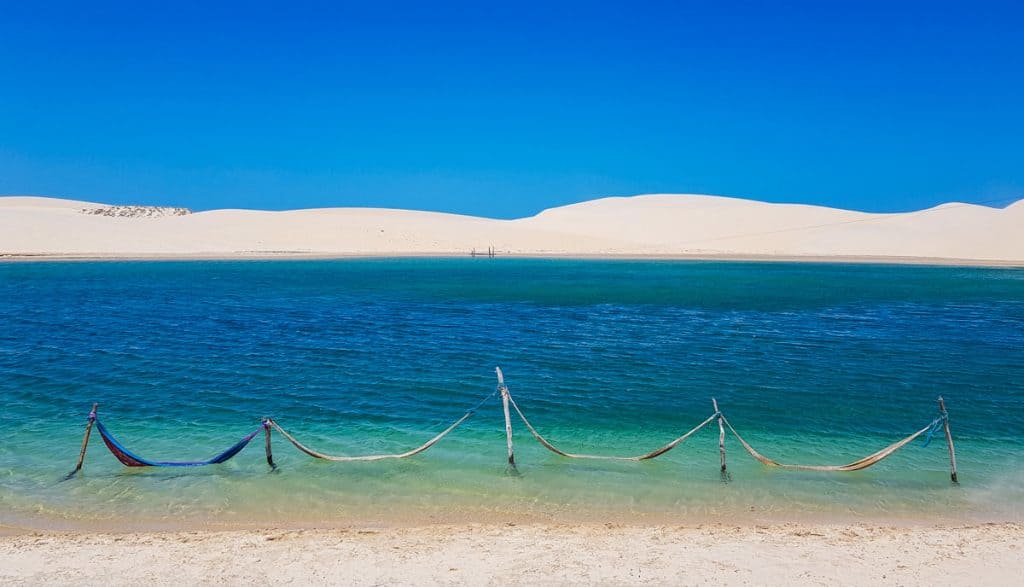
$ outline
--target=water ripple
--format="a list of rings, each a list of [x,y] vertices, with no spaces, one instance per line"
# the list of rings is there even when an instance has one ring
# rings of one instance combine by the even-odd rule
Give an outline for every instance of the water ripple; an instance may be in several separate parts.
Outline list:
[[[264,509],[292,517],[319,507],[343,513],[375,508],[489,508],[494,500],[554,513],[581,503],[598,511],[718,512],[747,510],[903,512],[942,503],[968,511],[1019,512],[1024,483],[1006,483],[1001,473],[1024,465],[1024,271],[994,269],[725,263],[419,259],[334,261],[0,264],[0,421],[13,435],[0,446],[4,505],[16,511],[105,518],[117,510],[141,517],[187,514],[243,517]],[[252,429],[262,415],[272,415],[317,448],[347,454],[402,450],[420,444],[494,389],[493,366],[502,365],[511,389],[536,426],[567,449],[610,454],[651,449],[708,416],[712,395],[755,445],[779,459],[835,463],[868,453],[922,426],[936,416],[935,397],[944,394],[950,406],[965,482],[963,494],[948,494],[942,443],[910,447],[875,469],[844,478],[766,471],[729,446],[734,482],[724,487],[716,477],[717,431],[703,431],[655,464],[571,463],[547,453],[516,430],[523,477],[513,482],[502,475],[503,425],[498,401],[492,401],[448,440],[414,461],[345,467],[310,461],[278,442],[274,451],[283,472],[267,477],[257,443],[228,465],[185,473],[127,471],[94,444],[83,479],[53,484],[73,463],[85,414],[94,400],[116,434],[140,452],[160,458],[206,458]]]

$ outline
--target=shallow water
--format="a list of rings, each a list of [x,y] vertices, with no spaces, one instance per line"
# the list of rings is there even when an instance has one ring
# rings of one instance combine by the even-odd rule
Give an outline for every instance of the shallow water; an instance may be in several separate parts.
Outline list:
[[[1024,519],[1024,271],[1014,269],[767,263],[523,260],[499,259],[0,263],[0,523],[29,526],[328,523],[356,520],[612,519],[705,520],[750,516],[788,519],[796,517]],[[506,472],[503,415],[496,397],[436,447],[410,460],[337,464],[313,460],[274,435],[276,471],[268,472],[260,436],[234,460],[222,465],[186,469],[126,468],[116,461],[94,433],[83,473],[63,483],[58,480],[74,466],[90,404],[99,401],[101,419],[128,448],[156,460],[207,459],[257,427],[269,414],[305,443],[329,454],[400,452],[425,441],[495,390],[495,365],[502,366],[512,393],[536,428],[566,451],[633,455],[662,445],[710,416],[712,396],[745,438],[766,455],[787,462],[843,464],[922,428],[937,415],[936,396],[947,398],[962,484],[950,485],[944,437],[916,441],[877,466],[863,472],[834,474],[766,469],[728,438],[729,478],[719,475],[718,428],[711,425],[662,458],[642,463],[568,460],[544,450],[514,421],[519,476]]]

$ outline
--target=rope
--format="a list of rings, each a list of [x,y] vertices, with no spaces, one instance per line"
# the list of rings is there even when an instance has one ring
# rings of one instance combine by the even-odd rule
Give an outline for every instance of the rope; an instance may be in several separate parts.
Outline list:
[[[486,396],[474,406],[467,411],[470,413],[475,413],[481,406],[492,398],[500,392],[500,388],[496,388],[496,389]]]
[[[497,389],[472,407],[460,418],[441,432],[422,445],[406,452],[395,454],[367,455],[359,456],[336,456],[319,452],[304,445],[286,431],[271,417],[266,420],[299,450],[314,458],[340,462],[363,461],[374,461],[388,459],[397,459],[410,457],[426,451],[475,413],[478,408],[497,394]]]
[[[948,419],[948,415],[944,410],[942,415],[933,422],[930,427],[927,433],[923,447],[929,446],[933,436],[935,432],[937,432],[942,425],[944,421]]]
[[[837,471],[844,472],[861,470],[878,463],[918,437],[934,428],[944,420],[941,416],[922,429],[905,438],[861,459],[845,465],[800,465],[780,463],[764,456],[758,452],[738,434],[729,421],[723,416],[723,420],[733,434],[750,455],[766,466],[798,470],[829,471]]]
[[[269,420],[272,426],[301,451],[315,458],[339,462],[358,461],[370,461],[405,458],[413,456],[427,450],[471,416],[474,412],[468,412],[439,434],[419,447],[403,453],[393,454],[355,456],[334,456],[318,452],[302,444],[285,430],[274,420]]]
[[[625,457],[621,456],[614,456],[579,454],[570,453],[560,450],[540,435],[527,419],[509,393],[509,401],[525,425],[540,444],[554,453],[568,458],[610,460],[631,461],[638,461],[652,459],[668,452],[684,441],[693,434],[714,420],[719,414],[717,412],[691,430],[662,447],[650,452],[641,455]]]
[[[558,448],[546,439],[534,428],[503,383],[453,423],[422,445],[403,453],[354,456],[337,456],[321,453],[304,445],[271,418],[263,418],[260,427],[223,452],[205,461],[169,462],[146,459],[130,451],[117,440],[96,416],[95,404],[90,413],[77,468],[65,478],[69,478],[81,468],[89,438],[89,433],[94,424],[111,453],[124,465],[134,467],[156,466],[163,467],[180,467],[201,466],[222,463],[239,454],[261,430],[265,430],[267,463],[275,468],[270,447],[270,431],[273,427],[299,450],[314,458],[344,462],[408,458],[426,451],[462,424],[484,404],[500,392],[506,397],[528,430],[542,446],[554,453],[568,458],[626,461],[639,461],[653,459],[670,451],[716,419],[725,424],[747,452],[765,466],[799,470],[848,472],[865,469],[880,462],[920,436],[926,434],[924,446],[928,446],[933,436],[949,419],[943,405],[940,416],[918,431],[870,455],[845,465],[808,465],[780,463],[761,454],[744,439],[715,405],[716,411],[694,428],[658,449],[637,456],[618,456],[569,453]],[[506,405],[505,416],[507,421],[508,410]]]

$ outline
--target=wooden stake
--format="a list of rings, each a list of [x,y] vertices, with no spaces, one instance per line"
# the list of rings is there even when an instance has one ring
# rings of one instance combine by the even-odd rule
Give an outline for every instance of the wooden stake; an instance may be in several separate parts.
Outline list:
[[[95,422],[98,403],[94,403],[88,418],[88,423],[86,427],[78,460],[74,470],[68,474],[66,478],[69,478],[78,472],[82,468],[90,437],[92,428]]]
[[[276,466],[273,460],[271,445],[271,424],[269,418],[265,418],[263,421],[263,425],[265,432],[265,445],[266,459],[268,464],[272,469],[276,469]]]
[[[719,446],[720,450],[721,466],[721,471],[726,472],[726,456],[724,443],[725,433],[723,423],[723,418],[719,410],[717,402],[715,398],[712,398],[713,405],[715,412],[719,414],[717,419],[720,430]]]
[[[514,455],[511,422],[509,407],[509,394],[508,389],[504,382],[503,375],[500,367],[495,367],[499,388],[502,398],[507,441],[508,457],[508,465],[515,470],[516,466]]]
[[[954,443],[951,435],[948,418],[948,413],[945,407],[943,398],[940,396],[938,400],[940,411],[944,417],[943,420],[944,429],[947,442],[951,466],[951,479],[953,483],[958,483],[957,470]]]

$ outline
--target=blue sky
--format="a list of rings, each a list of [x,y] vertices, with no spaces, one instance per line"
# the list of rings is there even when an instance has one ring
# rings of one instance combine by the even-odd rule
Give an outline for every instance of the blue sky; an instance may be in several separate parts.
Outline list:
[[[105,202],[276,209],[329,206],[381,206],[436,210],[509,218],[593,197],[659,192],[695,192],[883,211],[909,210],[949,201],[1007,200],[1024,195],[1024,8],[1020,2],[818,2],[535,3],[501,2],[220,3],[5,3],[0,20],[0,194],[57,196]]]

